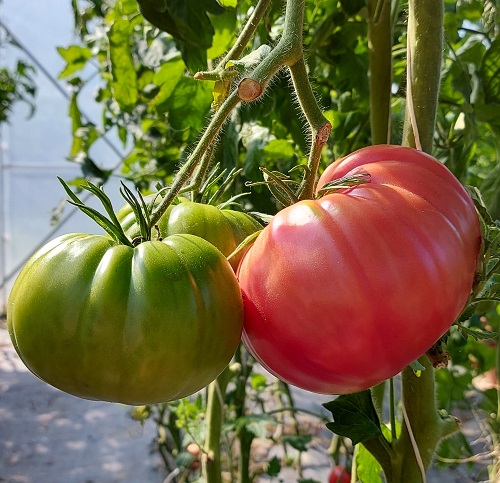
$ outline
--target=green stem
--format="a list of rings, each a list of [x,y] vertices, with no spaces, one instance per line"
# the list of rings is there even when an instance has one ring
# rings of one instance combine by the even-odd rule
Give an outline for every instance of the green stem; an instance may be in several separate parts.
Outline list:
[[[391,431],[392,441],[395,441],[397,438],[396,426],[395,407],[394,381],[394,378],[390,378],[389,383],[389,407],[390,417]]]
[[[386,381],[384,381],[376,386],[372,387],[370,391],[371,391],[372,399],[375,409],[376,410],[380,420],[384,419],[383,418],[383,408],[385,395]]]
[[[233,92],[215,113],[205,131],[202,137],[187,160],[182,166],[174,179],[166,196],[151,215],[150,225],[150,229],[155,225],[193,173],[203,156],[214,142],[222,126],[231,112],[237,105],[240,101],[235,91]]]
[[[390,142],[390,132],[391,116],[390,112],[391,104],[392,70],[392,39],[391,16],[391,0],[368,0],[368,34],[370,77],[370,121],[372,140],[372,144],[384,144]]]
[[[437,410],[435,389],[434,370],[428,358],[424,355],[418,360],[425,368],[420,377],[416,376],[410,366],[404,369],[402,375],[402,401],[411,424],[411,428],[403,421],[400,438],[394,442],[393,447],[392,469],[393,481],[416,482],[422,481],[421,472],[418,463],[418,458],[421,458],[424,469],[428,468],[432,460],[437,445],[441,439],[458,431],[459,427],[457,420],[449,416],[442,416]],[[419,457],[411,444],[412,434],[418,447]]]
[[[253,11],[233,46],[220,61],[214,70],[210,71],[205,71],[195,74],[195,78],[202,80],[218,80],[234,76],[234,73],[225,71],[226,64],[231,60],[239,59],[244,50],[251,39],[270,4],[272,0],[260,0]]]
[[[228,61],[238,59],[241,55],[246,47],[258,26],[270,4],[272,0],[260,0],[256,6],[233,46],[219,63],[217,68],[224,68]]]
[[[202,472],[207,483],[222,483],[220,440],[222,427],[224,416],[224,397],[226,390],[228,384],[234,376],[239,370],[239,364],[229,365],[208,387],[206,422],[207,420],[204,453],[202,460]]]
[[[413,111],[422,150],[428,153],[432,152],[433,139],[435,128],[439,89],[442,58],[443,40],[443,0],[409,0],[408,19],[409,64],[411,73],[407,80],[412,96],[412,103],[407,102],[403,132],[403,145],[416,147],[414,128],[411,121],[411,104],[413,104]]]
[[[241,343],[235,355],[235,360],[239,362],[241,367],[241,371],[236,383],[236,387],[234,393],[234,403],[236,419],[245,418],[246,390],[247,381],[251,373],[253,365],[253,360],[246,351]],[[240,455],[239,462],[238,483],[251,483],[251,479],[249,470],[250,462],[250,449],[253,439],[253,434],[247,430],[245,425],[242,424],[237,434],[239,445],[239,453]]]
[[[304,20],[304,12],[305,4],[304,0],[287,0],[286,4],[285,21],[282,35],[278,43],[273,49],[252,72],[249,77],[261,85],[263,91],[271,79],[278,71],[283,66],[291,66],[297,62],[303,55],[302,35]]]
[[[331,124],[324,116],[318,105],[310,84],[308,77],[307,70],[303,55],[294,64],[289,67],[294,88],[300,105],[305,115],[311,130],[311,149],[309,154],[308,165],[304,178],[298,193],[299,199],[310,199],[314,197],[317,174],[321,158],[321,154],[331,131]]]

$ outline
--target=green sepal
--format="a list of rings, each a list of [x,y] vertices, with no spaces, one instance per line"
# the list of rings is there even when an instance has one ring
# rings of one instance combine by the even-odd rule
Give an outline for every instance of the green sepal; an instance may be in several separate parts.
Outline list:
[[[107,218],[96,210],[84,204],[74,193],[64,181],[59,176],[58,178],[69,197],[69,203],[79,208],[84,213],[96,222],[100,226],[114,239],[120,243],[129,246],[133,246],[131,242],[125,234],[114,213],[111,202],[101,189],[89,182],[87,185],[82,185],[82,189],[85,189],[98,197],[101,202],[110,216],[111,220]]]

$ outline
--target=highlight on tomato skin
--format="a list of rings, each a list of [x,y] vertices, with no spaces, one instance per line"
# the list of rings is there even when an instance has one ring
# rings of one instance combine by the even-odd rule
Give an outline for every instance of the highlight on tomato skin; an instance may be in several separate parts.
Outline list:
[[[451,326],[466,304],[476,273],[481,243],[480,225],[474,205],[467,192],[447,168],[429,155],[410,148],[383,145],[364,148],[330,165],[319,179],[318,190],[330,181],[346,176],[368,174],[370,181],[312,200],[301,201],[277,213],[243,257],[238,273],[245,308],[243,340],[249,350],[268,371],[291,384],[313,392],[329,394],[346,394],[364,390],[396,374],[428,350]]]

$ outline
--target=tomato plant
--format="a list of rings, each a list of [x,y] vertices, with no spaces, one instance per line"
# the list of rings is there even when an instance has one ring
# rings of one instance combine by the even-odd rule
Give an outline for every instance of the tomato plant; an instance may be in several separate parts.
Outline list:
[[[351,476],[344,466],[338,465],[332,468],[329,474],[329,483],[350,483],[351,479]]]
[[[245,315],[243,339],[251,352],[272,373],[292,384],[311,391],[334,394],[352,393],[366,389],[396,374],[429,349],[449,329],[464,307],[470,294],[477,266],[481,240],[480,226],[474,205],[467,192],[447,169],[432,157],[414,149],[395,146],[375,146],[362,149],[334,163],[325,170],[318,183],[319,189],[340,178],[359,176],[369,177],[368,182],[341,189],[318,199],[301,201],[279,212],[246,253],[240,265],[239,278],[244,297]]]
[[[8,327],[14,346],[26,366],[44,381],[68,393],[85,398],[135,404],[146,404],[181,398],[202,389],[219,375],[230,361],[239,343],[242,326],[242,305],[240,291],[233,270],[223,255],[210,243],[192,234],[172,235],[160,241],[146,241],[134,247],[125,237],[123,243],[106,236],[83,234],[69,234],[57,238],[38,251],[25,266],[16,280],[9,299]]]

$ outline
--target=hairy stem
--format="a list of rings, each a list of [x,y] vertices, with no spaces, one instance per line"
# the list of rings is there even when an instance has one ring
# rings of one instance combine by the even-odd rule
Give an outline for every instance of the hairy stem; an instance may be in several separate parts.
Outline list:
[[[310,199],[314,197],[317,174],[321,158],[322,151],[327,142],[332,127],[330,123],[324,116],[318,105],[310,84],[308,77],[307,70],[303,55],[294,64],[289,67],[295,91],[301,108],[305,115],[310,127],[311,133],[311,146],[306,173],[298,194],[299,199]]]
[[[392,39],[391,16],[391,0],[368,0],[368,7],[369,16],[368,21],[369,58],[370,72],[370,120],[372,144],[384,144],[390,142],[390,131],[391,117],[390,113],[391,101],[392,73]]]
[[[408,37],[410,56],[409,60],[411,73],[406,81],[411,84],[413,110],[422,150],[431,154],[436,120],[437,107],[440,84],[440,75],[442,59],[443,39],[443,0],[409,0]],[[403,145],[415,147],[415,136],[407,101],[403,134]]]
[[[271,0],[259,0],[259,1],[233,46],[219,63],[217,68],[224,68],[228,61],[238,59],[241,55],[246,47],[258,26],[271,2]]]
[[[203,156],[214,142],[222,126],[231,112],[237,105],[240,101],[235,92],[233,92],[222,105],[218,111],[216,111],[199,142],[187,160],[182,166],[174,179],[166,196],[151,215],[150,228],[155,225],[193,173]]]

